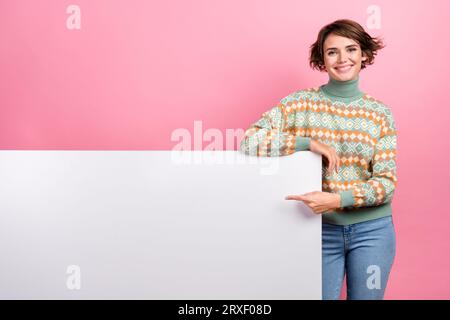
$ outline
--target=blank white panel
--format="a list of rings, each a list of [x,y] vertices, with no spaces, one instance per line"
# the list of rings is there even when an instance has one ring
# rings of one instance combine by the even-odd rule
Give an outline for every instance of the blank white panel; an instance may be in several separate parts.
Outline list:
[[[0,151],[0,299],[304,299],[321,299],[321,216],[313,214],[302,202],[283,200],[286,195],[321,190],[321,156],[306,151],[275,158],[254,158],[235,151],[186,151],[175,153],[168,151]],[[81,289],[72,289],[66,284],[79,276]],[[80,266],[80,274],[66,273],[70,265]]]

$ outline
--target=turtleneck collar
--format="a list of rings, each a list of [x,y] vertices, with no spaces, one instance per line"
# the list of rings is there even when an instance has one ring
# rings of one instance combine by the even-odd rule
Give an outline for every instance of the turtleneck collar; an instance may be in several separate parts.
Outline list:
[[[346,81],[339,81],[329,77],[329,80],[327,84],[320,87],[325,95],[332,100],[337,100],[341,101],[348,102],[361,98],[364,94],[359,88],[359,74],[355,79]]]

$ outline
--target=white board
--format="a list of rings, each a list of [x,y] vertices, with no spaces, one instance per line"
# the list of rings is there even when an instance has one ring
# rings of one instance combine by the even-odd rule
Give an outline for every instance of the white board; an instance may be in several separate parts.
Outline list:
[[[300,202],[284,200],[285,195],[321,190],[321,156],[307,151],[276,158],[256,158],[234,151],[76,151],[0,151],[0,299],[321,299],[321,219]]]

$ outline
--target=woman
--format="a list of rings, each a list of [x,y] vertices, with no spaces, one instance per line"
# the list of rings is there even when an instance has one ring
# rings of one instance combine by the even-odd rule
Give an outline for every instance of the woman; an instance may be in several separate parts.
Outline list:
[[[391,214],[391,203],[397,181],[396,174],[396,131],[392,113],[385,104],[361,91],[358,84],[360,71],[373,63],[376,54],[383,46],[381,40],[372,37],[356,22],[349,20],[338,20],[321,28],[315,43],[310,48],[310,67],[329,73],[329,82],[319,87],[296,91],[281,100],[279,104],[267,112],[247,130],[241,143],[241,150],[247,154],[261,156],[286,156],[298,151],[308,150],[323,155],[326,166],[322,171],[322,190],[299,195],[286,196],[288,200],[303,201],[315,214],[322,214],[322,299],[339,299],[345,274],[347,282],[347,299],[382,299],[395,255],[395,235]]]

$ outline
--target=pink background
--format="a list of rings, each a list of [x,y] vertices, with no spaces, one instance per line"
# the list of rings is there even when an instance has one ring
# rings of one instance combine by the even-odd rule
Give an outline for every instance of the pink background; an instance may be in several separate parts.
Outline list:
[[[118,0],[79,0],[75,1],[39,0],[0,1],[0,149],[85,149],[170,150],[175,144],[170,134],[179,127],[193,131],[194,120],[202,120],[203,129],[244,129],[285,96],[296,90],[325,83],[329,76],[310,69],[307,60],[308,50],[322,25],[340,18],[354,19],[367,28],[367,8],[373,1],[225,0],[156,1]],[[387,45],[377,57],[374,65],[362,71],[360,85],[363,90],[388,104],[393,112],[398,132],[398,184],[393,203],[394,221],[397,232],[397,255],[386,294],[386,299],[450,299],[450,211],[447,206],[450,169],[448,164],[450,127],[448,85],[450,81],[448,27],[449,1],[395,1],[379,0],[375,4],[381,7],[381,30],[367,30],[374,36],[382,35]],[[81,30],[68,30],[66,9],[72,3],[81,7]],[[227,149],[237,149],[237,144]]]

